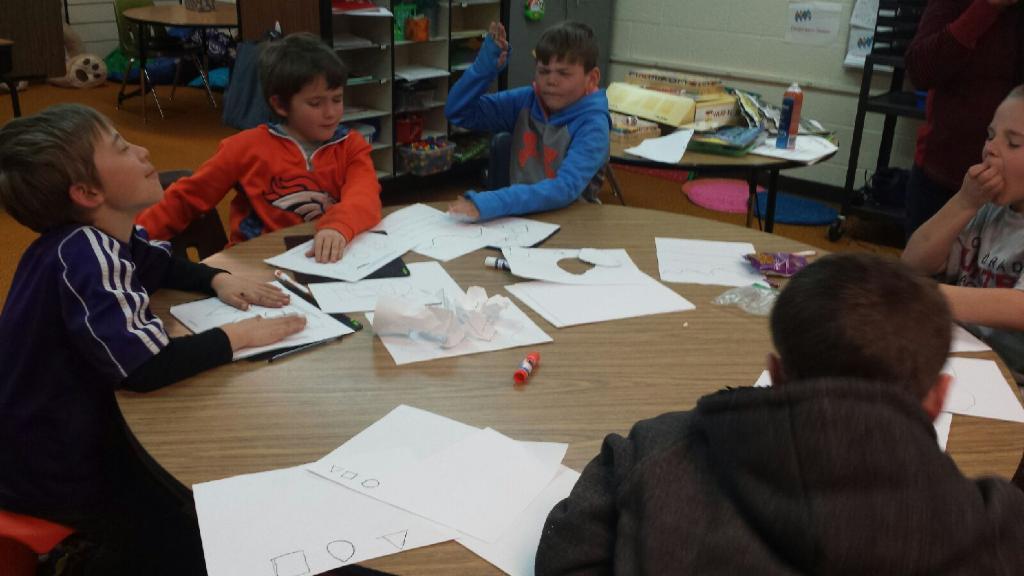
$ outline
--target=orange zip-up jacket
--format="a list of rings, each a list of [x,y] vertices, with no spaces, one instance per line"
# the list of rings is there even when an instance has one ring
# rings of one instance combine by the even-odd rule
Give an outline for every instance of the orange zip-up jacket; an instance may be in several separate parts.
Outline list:
[[[233,187],[238,190],[230,206],[230,245],[276,230],[319,218],[315,229],[331,228],[340,231],[349,242],[356,235],[375,226],[381,219],[380,185],[370,155],[371,148],[361,134],[341,126],[332,138],[320,146],[307,160],[299,144],[276,125],[261,125],[224,139],[213,157],[204,163],[192,176],[178,180],[167,189],[161,202],[143,211],[136,220],[156,239],[169,239],[184,230],[194,218],[216,206]]]

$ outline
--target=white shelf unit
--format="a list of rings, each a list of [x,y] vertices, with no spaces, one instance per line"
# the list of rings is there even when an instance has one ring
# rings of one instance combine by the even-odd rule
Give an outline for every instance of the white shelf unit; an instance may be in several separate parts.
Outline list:
[[[376,129],[371,154],[380,179],[387,179],[403,175],[398,164],[398,121],[412,114],[422,117],[424,135],[446,135],[464,139],[466,132],[449,125],[444,114],[448,91],[464,70],[471,64],[491,22],[500,20],[502,0],[438,0],[436,7],[425,9],[426,16],[431,19],[428,40],[414,41],[395,36],[394,17],[369,16],[356,13],[333,11],[331,0],[319,0],[320,35],[328,41],[350,69],[350,79],[345,91],[346,108],[343,123],[371,123]],[[410,0],[372,0],[376,5],[394,14],[396,5],[415,2]],[[408,98],[405,90],[411,83],[402,77],[410,75],[420,81],[411,84],[417,88],[415,98]]]
[[[372,143],[371,157],[380,177],[391,177],[394,172],[394,134],[392,104],[393,64],[392,48],[393,44],[392,18],[331,11],[330,28],[322,31],[322,36],[334,39],[334,48],[349,68],[350,76],[345,91],[346,110],[343,119],[344,124],[358,122],[374,126],[375,134]],[[377,0],[376,5],[390,10],[390,0]]]
[[[501,0],[470,0],[460,1],[450,0],[448,4],[450,25],[449,68],[451,72],[450,82],[453,86],[464,71],[471,67],[488,32],[491,22],[501,22],[502,5]],[[460,146],[457,151],[466,149],[466,145],[487,136],[460,128],[453,125],[449,129],[449,138]],[[497,79],[489,90],[494,91],[498,89]],[[513,7],[517,3],[513,0]]]

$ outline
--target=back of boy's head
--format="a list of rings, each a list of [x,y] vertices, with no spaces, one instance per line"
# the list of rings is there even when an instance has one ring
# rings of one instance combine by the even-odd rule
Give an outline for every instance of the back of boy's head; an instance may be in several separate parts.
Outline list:
[[[573,21],[566,21],[545,30],[542,34],[534,50],[535,57],[538,62],[547,65],[554,59],[570,64],[580,63],[588,74],[597,64],[599,52],[593,29],[585,24]]]
[[[76,104],[63,104],[54,106],[34,115],[12,120],[0,129],[0,204],[21,224],[37,232],[43,232],[54,227],[74,221],[73,205],[69,196],[69,190],[73,184],[84,184],[99,187],[100,183],[94,160],[95,144],[103,134],[111,129],[110,121],[92,108]]]
[[[260,55],[259,76],[263,94],[268,104],[273,96],[277,97],[281,106],[287,109],[293,96],[309,83],[322,75],[328,88],[332,90],[345,85],[348,75],[348,69],[334,51],[315,35],[303,32],[291,34],[278,41],[271,42],[264,47]]]
[[[897,260],[869,254],[837,254],[824,257],[809,265],[791,279],[777,299],[770,318],[771,332],[787,381],[815,378],[863,378],[887,383],[902,388],[921,400],[936,383],[950,346],[952,318],[947,304],[934,281],[920,276]]]

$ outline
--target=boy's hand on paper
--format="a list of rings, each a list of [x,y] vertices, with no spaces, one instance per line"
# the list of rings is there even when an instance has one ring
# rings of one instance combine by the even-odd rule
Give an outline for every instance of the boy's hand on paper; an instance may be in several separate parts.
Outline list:
[[[971,166],[965,175],[962,187],[958,195],[968,208],[977,209],[996,198],[1005,187],[1005,183],[1003,179],[1001,162],[997,159],[989,158],[982,163]]]
[[[328,228],[317,231],[314,237],[314,243],[312,248],[306,252],[306,257],[314,257],[317,263],[333,263],[338,261],[342,258],[344,249],[347,244],[347,240],[339,231]]]
[[[463,197],[460,197],[449,204],[447,210],[449,216],[459,221],[474,222],[478,220],[480,216],[479,211],[473,203]]]
[[[224,325],[219,328],[228,336],[233,352],[243,348],[262,346],[274,343],[292,334],[299,332],[305,328],[306,319],[303,315],[291,314],[275,318],[264,318],[259,316]]]
[[[290,297],[277,287],[267,283],[257,282],[227,273],[220,273],[215,276],[211,282],[211,286],[220,300],[240,310],[247,310],[251,304],[273,308],[279,308],[289,303]]]
[[[490,22],[489,33],[490,35],[501,51],[498,61],[498,67],[499,69],[503,68],[507,60],[509,44],[508,45],[506,30],[501,22]]]

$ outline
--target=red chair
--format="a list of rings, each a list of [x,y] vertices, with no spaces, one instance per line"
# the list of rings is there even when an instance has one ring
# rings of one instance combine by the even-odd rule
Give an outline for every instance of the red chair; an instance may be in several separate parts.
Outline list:
[[[68,527],[35,517],[0,510],[0,566],[5,567],[4,576],[35,576],[39,556],[48,553],[59,543],[75,531]]]

